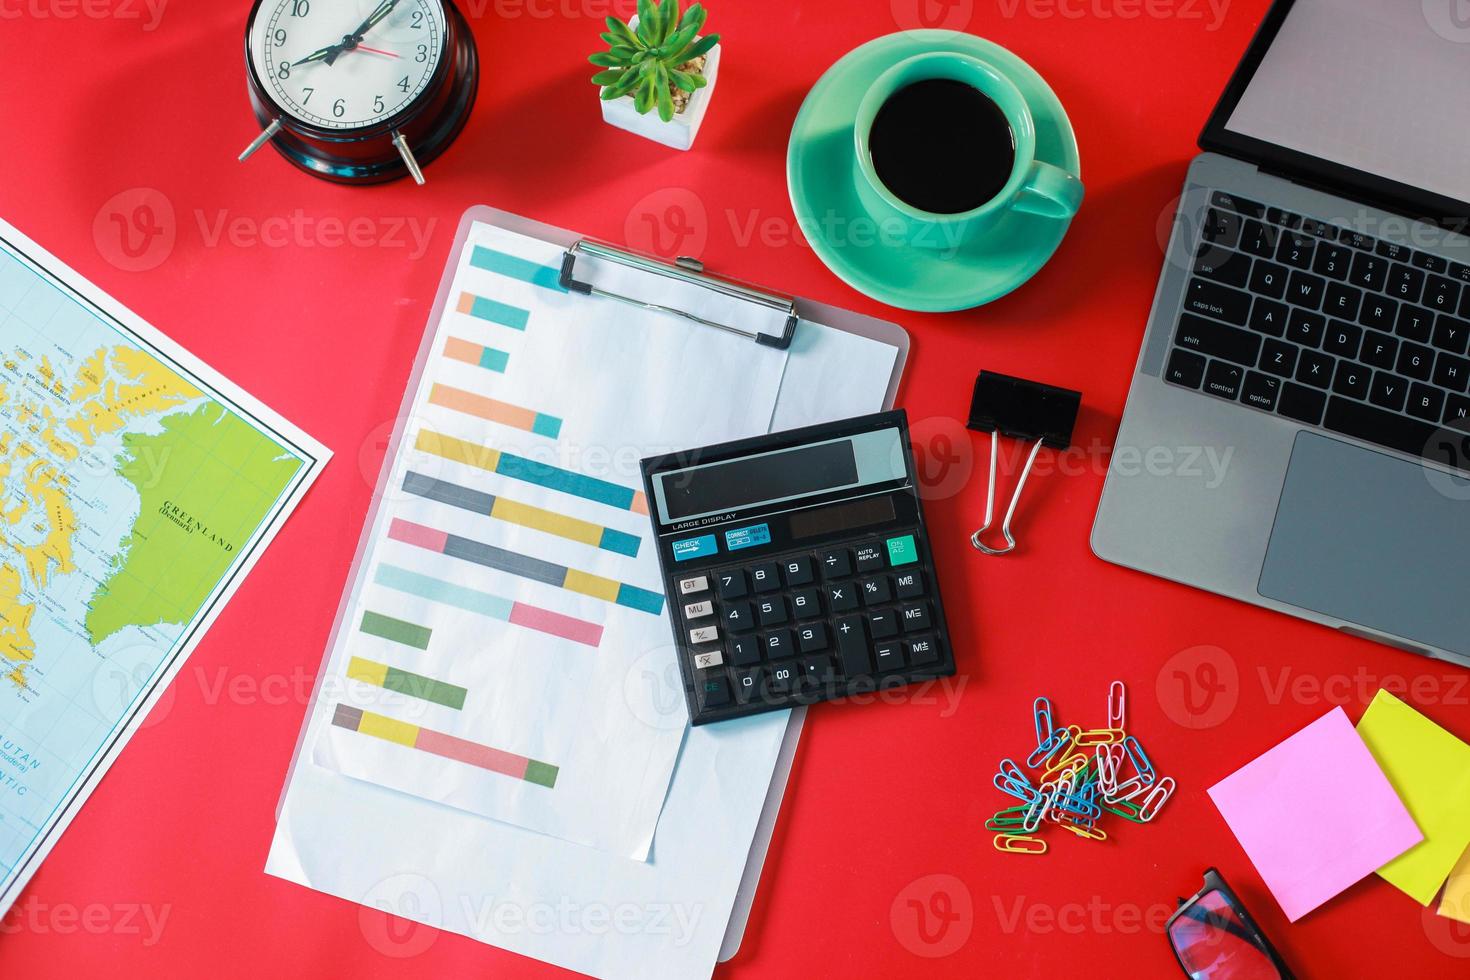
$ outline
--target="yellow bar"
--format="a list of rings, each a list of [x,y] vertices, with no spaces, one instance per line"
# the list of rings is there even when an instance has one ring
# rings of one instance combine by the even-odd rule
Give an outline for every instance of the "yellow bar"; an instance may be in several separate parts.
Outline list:
[[[357,732],[410,747],[414,747],[419,727],[380,715],[364,711]]]
[[[347,676],[351,679],[377,687],[383,687],[385,682],[388,669],[386,665],[353,656],[350,660],[347,670]]]
[[[621,584],[615,581],[569,568],[563,587],[569,590],[611,602],[616,602]]]
[[[501,497],[496,497],[490,516],[496,519],[538,530],[595,547],[600,545],[604,529],[599,525]]]
[[[421,451],[488,471],[493,472],[497,469],[500,455],[498,450],[441,434],[424,428],[419,433],[416,440],[416,448]]]

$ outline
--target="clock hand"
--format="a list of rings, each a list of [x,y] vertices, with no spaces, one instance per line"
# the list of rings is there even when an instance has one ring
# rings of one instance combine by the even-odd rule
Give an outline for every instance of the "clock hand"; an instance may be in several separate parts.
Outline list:
[[[323,59],[328,65],[333,64],[338,56],[345,50],[350,50],[356,47],[361,41],[366,32],[386,17],[397,4],[399,0],[385,0],[353,31],[344,37]]]
[[[317,50],[299,60],[292,63],[292,67],[297,67],[315,61],[323,59],[333,52],[338,46],[336,45],[331,45]]]

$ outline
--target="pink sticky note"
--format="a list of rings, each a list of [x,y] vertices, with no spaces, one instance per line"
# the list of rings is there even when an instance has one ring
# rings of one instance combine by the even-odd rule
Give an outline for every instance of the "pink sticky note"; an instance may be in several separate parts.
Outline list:
[[[1340,706],[1209,789],[1210,796],[1290,921],[1295,921],[1422,841],[1423,835]]]

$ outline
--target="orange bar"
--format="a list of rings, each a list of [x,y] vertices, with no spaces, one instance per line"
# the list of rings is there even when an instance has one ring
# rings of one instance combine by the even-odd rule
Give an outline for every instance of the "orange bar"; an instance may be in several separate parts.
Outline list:
[[[531,432],[537,431],[536,426],[537,413],[452,387],[436,383],[432,387],[429,399],[430,403],[491,421]]]
[[[483,351],[483,347],[453,336],[446,339],[444,351],[444,357],[479,366]]]

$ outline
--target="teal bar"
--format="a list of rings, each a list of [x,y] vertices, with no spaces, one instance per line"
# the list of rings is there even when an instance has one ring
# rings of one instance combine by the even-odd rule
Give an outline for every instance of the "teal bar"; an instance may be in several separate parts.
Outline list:
[[[499,475],[577,496],[585,499],[626,510],[631,508],[636,495],[632,489],[504,452],[501,452],[495,470]]]
[[[479,364],[483,367],[502,374],[505,370],[508,362],[508,356],[506,352],[487,347],[483,349]]]
[[[522,309],[482,297],[473,296],[469,314],[485,321],[524,331],[528,323],[529,313]]]
[[[561,420],[555,417],[538,413],[533,422],[532,433],[551,438],[557,438],[562,424]]]
[[[604,528],[599,543],[601,549],[633,557],[637,556],[641,540],[638,536],[610,528]]]
[[[662,612],[664,601],[663,594],[642,589],[624,583],[620,585],[616,600],[616,604],[657,615]]]
[[[470,264],[474,267],[544,288],[565,293],[560,283],[560,273],[557,269],[481,246],[475,246],[472,252]]]
[[[394,590],[503,621],[510,621],[513,601],[460,586],[389,564],[381,564],[374,577],[377,583]]]

